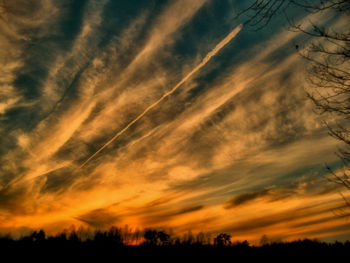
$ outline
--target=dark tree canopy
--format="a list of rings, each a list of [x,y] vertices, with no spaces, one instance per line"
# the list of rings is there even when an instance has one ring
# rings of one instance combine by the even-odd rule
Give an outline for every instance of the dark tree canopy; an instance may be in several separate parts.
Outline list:
[[[166,245],[168,244],[171,236],[163,231],[159,231],[151,229],[149,229],[144,232],[144,237],[147,243],[151,245]]]
[[[226,246],[231,244],[231,235],[224,233],[222,233],[218,235],[217,236],[214,240],[215,245],[222,246]]]

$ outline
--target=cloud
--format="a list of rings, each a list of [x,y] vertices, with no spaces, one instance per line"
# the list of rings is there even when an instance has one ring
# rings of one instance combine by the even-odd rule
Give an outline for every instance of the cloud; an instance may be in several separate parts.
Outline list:
[[[277,186],[275,185],[269,186],[265,188],[254,191],[244,192],[239,194],[233,198],[228,201],[225,205],[225,209],[231,209],[253,203],[258,199],[262,199],[268,202],[274,202],[296,197],[301,198],[320,195],[320,196],[333,194],[341,189],[338,185],[331,184],[323,177],[319,178],[320,176],[318,173],[313,175],[304,176],[299,178],[289,179],[289,182]]]
[[[225,230],[231,232],[237,232],[235,233],[242,232],[251,231],[261,229],[266,229],[274,225],[280,225],[284,223],[289,223],[294,221],[303,217],[311,217],[314,213],[318,214],[324,211],[310,212],[312,211],[306,211],[303,209],[291,210],[280,213],[271,214],[267,215],[259,216],[251,220],[247,220],[243,222],[239,222],[229,229]],[[329,221],[334,220],[334,216],[333,218],[329,218]],[[330,211],[327,208],[326,211]]]
[[[211,51],[205,56],[201,63],[197,66],[190,72],[179,82],[170,90],[164,94],[156,101],[149,106],[141,113],[120,131],[117,133],[108,141],[92,155],[79,167],[81,168],[91,160],[95,156],[125,132],[135,123],[165,99],[172,94],[194,74],[207,64],[208,61],[214,56],[230,41],[237,35],[242,28],[242,24],[232,31]]]
[[[157,226],[167,223],[177,231],[184,232],[191,228],[197,231],[231,230],[253,240],[264,231],[271,230],[275,236],[285,236],[294,229],[292,235],[299,236],[325,226],[330,229],[340,222],[330,219],[329,211],[337,206],[337,188],[321,179],[326,173],[321,169],[324,162],[339,166],[333,151],[338,145],[320,124],[321,117],[314,114],[312,105],[305,97],[304,63],[295,51],[295,42],[307,40],[302,35],[284,31],[280,24],[273,24],[274,31],[263,31],[259,36],[245,28],[230,32],[240,21],[232,21],[234,13],[231,3],[217,3],[213,1],[139,1],[123,3],[114,1],[81,1],[69,4],[42,0],[39,5],[22,9],[18,1],[8,4],[7,24],[0,20],[0,62],[2,66],[0,77],[0,133],[2,140],[0,146],[0,199],[1,229],[46,227],[54,232],[72,223],[100,227],[127,224],[140,227]],[[81,169],[76,169],[102,147],[105,148]],[[313,211],[317,199],[323,200],[327,207]],[[293,223],[287,218],[294,214],[298,216]],[[143,113],[154,101],[156,104]],[[250,225],[257,233],[250,233]],[[221,42],[230,31],[229,38]],[[233,41],[228,41],[239,31]],[[135,123],[123,131],[135,119]],[[278,217],[285,226],[278,223]],[[113,137],[121,131],[117,139]],[[108,147],[102,146],[109,141]]]
[[[245,193],[240,195],[229,201],[225,208],[228,209],[241,205],[246,204],[244,203],[250,202],[260,197],[263,197],[269,194],[269,191],[264,189],[265,190],[263,190],[256,192]]]
[[[117,223],[120,219],[118,216],[112,213],[105,209],[95,209],[87,213],[76,217],[75,219],[79,220],[87,224],[92,227],[99,228],[106,228],[111,226]]]
[[[144,225],[152,225],[159,224],[166,225],[166,223],[174,219],[179,216],[185,216],[188,214],[201,210],[203,208],[202,204],[197,206],[185,207],[185,208],[173,210],[174,211],[166,211],[162,212],[148,213],[145,215],[141,216],[140,220],[141,220]]]

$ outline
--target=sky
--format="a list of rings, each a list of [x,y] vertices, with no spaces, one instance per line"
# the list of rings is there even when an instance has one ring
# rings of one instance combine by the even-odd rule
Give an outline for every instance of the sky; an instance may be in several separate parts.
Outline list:
[[[313,40],[301,33],[290,31],[283,14],[277,14],[266,27],[259,30],[243,23],[248,17],[237,17],[238,12],[254,1],[216,0],[123,1],[111,0],[13,0],[4,2],[0,8],[0,233],[20,234],[33,229],[43,229],[49,233],[56,233],[71,226],[101,229],[128,224],[132,228],[149,228],[170,229],[179,234],[191,232],[230,233],[233,240],[258,241],[263,234],[274,240],[292,240],[300,238],[316,238],[327,241],[346,240],[350,237],[349,219],[339,216],[345,204],[340,194],[347,195],[348,191],[328,180],[329,175],[324,164],[339,168],[339,160],[334,153],[341,144],[329,135],[321,120],[332,117],[318,114],[305,92],[309,85],[306,74],[307,62],[299,54],[296,46],[304,47]],[[309,14],[292,8],[287,10],[295,22],[323,21],[337,28],[346,26],[344,19],[331,13]]]

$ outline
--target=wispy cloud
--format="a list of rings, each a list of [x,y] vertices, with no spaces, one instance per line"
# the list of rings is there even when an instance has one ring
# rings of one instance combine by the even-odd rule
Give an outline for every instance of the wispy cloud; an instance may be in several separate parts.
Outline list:
[[[10,4],[3,7],[6,15],[0,22],[0,62],[2,66],[0,77],[0,161],[0,205],[1,231],[42,227],[53,232],[73,224],[101,228],[116,224],[128,224],[136,227],[167,226],[178,232],[192,231],[233,231],[237,238],[255,240],[265,233],[277,238],[318,237],[331,237],[339,234],[345,223],[332,215],[343,204],[336,187],[325,179],[324,162],[339,166],[333,152],[339,144],[327,135],[305,94],[304,62],[295,50],[295,43],[308,40],[302,35],[287,31],[280,24],[273,24],[274,31],[265,30],[255,33],[239,26],[240,22],[233,20],[234,10],[232,4],[213,1],[137,1],[123,4],[117,1],[95,1],[59,2],[41,0],[21,7]]]

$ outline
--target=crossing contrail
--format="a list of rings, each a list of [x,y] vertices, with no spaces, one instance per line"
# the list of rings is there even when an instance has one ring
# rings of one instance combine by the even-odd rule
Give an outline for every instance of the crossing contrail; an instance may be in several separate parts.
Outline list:
[[[242,23],[234,29],[222,40],[206,55],[199,65],[198,65],[190,72],[179,82],[175,86],[156,101],[145,109],[145,110],[121,130],[117,133],[83,163],[81,165],[79,168],[81,168],[85,165],[105,148],[125,132],[135,123],[143,117],[148,112],[155,107],[167,97],[173,93],[184,83],[193,75],[204,66],[207,64],[210,59],[214,56],[227,44],[238,34],[243,27]]]

